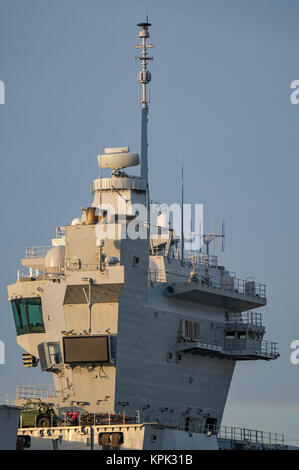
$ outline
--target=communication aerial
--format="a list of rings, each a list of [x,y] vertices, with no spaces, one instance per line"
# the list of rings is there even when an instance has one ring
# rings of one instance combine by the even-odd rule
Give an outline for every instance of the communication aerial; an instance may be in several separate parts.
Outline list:
[[[214,249],[216,244],[215,239],[219,237],[222,241],[222,252],[224,252],[225,248],[225,222],[223,219],[222,223],[222,227],[221,234],[216,234],[215,231],[215,218],[213,218],[212,232],[211,233],[203,234],[200,233],[200,238],[205,245],[206,247],[206,255],[209,256],[209,247],[211,243],[213,243],[213,247]]]
[[[148,159],[147,150],[148,146],[147,131],[147,119],[148,113],[149,93],[148,87],[151,80],[151,74],[148,69],[148,61],[152,61],[153,57],[148,55],[148,49],[154,48],[153,44],[148,42],[147,40],[150,36],[149,31],[150,24],[147,17],[145,22],[138,23],[138,25],[141,29],[139,32],[139,37],[142,42],[134,47],[140,51],[140,55],[135,57],[141,64],[142,69],[138,74],[138,80],[141,86],[142,96],[140,103],[142,106],[141,140],[141,178],[148,182]]]

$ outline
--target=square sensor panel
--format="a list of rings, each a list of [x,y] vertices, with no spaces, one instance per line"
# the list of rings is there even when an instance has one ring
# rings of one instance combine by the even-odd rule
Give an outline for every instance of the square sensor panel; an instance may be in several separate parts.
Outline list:
[[[110,342],[108,336],[75,336],[71,337],[63,337],[64,362],[70,364],[95,363],[107,363],[111,362],[110,355]]]

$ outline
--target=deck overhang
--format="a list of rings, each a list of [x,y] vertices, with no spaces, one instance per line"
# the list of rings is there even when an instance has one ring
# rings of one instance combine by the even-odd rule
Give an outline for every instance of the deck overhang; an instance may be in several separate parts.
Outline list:
[[[276,359],[280,355],[277,353],[268,353],[261,350],[262,349],[245,348],[242,350],[230,350],[225,348],[225,345],[216,345],[212,344],[202,341],[197,341],[195,342],[184,342],[176,344],[176,351],[182,353],[189,353],[195,355],[214,357],[239,361],[242,360],[271,360]]]
[[[212,306],[229,310],[242,312],[266,305],[266,298],[255,295],[249,295],[245,293],[242,293],[236,290],[226,290],[204,285],[199,282],[197,283],[177,283],[172,286],[168,286],[165,291],[165,295],[166,295],[175,299]]]

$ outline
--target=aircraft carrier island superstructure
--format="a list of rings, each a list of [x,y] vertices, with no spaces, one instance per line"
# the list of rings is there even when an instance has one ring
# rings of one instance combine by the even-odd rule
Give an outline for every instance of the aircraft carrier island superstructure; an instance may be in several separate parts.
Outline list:
[[[50,247],[28,247],[16,283],[7,287],[16,327],[18,344],[27,352],[23,354],[24,366],[37,366],[53,375],[55,392],[48,399],[58,408],[82,407],[93,416],[119,416],[125,425],[99,422],[93,431],[96,435],[75,426],[72,431],[73,438],[64,439],[71,446],[89,439],[90,445],[107,448],[116,433],[114,448],[148,448],[165,449],[218,448],[217,437],[236,361],[277,359],[276,343],[263,341],[265,331],[260,314],[254,311],[266,304],[266,288],[252,279],[241,280],[217,263],[217,258],[206,251],[190,252],[183,250],[174,229],[162,227],[154,237],[150,236],[150,204],[148,178],[148,84],[152,79],[146,63],[153,58],[148,55],[148,48],[153,47],[148,41],[150,23],[139,23],[140,54],[137,58],[143,67],[138,76],[142,91],[141,104],[141,154],[131,153],[128,147],[108,148],[98,157],[101,175],[92,185],[93,201],[90,207],[81,210],[81,216],[63,227],[58,227]],[[48,426],[43,432],[30,431],[31,435],[48,442],[66,434],[63,427]],[[141,164],[140,176],[129,176],[127,168]],[[102,177],[102,168],[111,170],[111,177]],[[204,240],[207,248],[214,234]],[[137,212],[138,205],[146,210]],[[139,231],[145,236],[133,236]],[[133,424],[128,417],[136,418]],[[21,427],[20,432],[30,433]]]

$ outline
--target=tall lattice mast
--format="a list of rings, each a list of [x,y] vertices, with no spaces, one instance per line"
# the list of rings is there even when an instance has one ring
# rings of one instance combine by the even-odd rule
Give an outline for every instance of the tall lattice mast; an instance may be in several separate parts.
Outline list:
[[[147,123],[149,96],[149,91],[147,86],[151,80],[151,75],[147,68],[147,61],[153,60],[153,57],[148,56],[147,49],[154,47],[153,44],[148,43],[147,40],[150,36],[148,29],[151,25],[148,21],[148,17],[146,21],[138,24],[138,26],[142,28],[139,32],[139,36],[142,40],[141,44],[135,45],[136,48],[141,50],[141,55],[136,57],[136,61],[137,60],[141,61],[142,69],[138,74],[138,80],[141,85],[142,89],[142,98],[140,102],[142,106],[141,139],[141,178],[148,182],[148,154]]]

